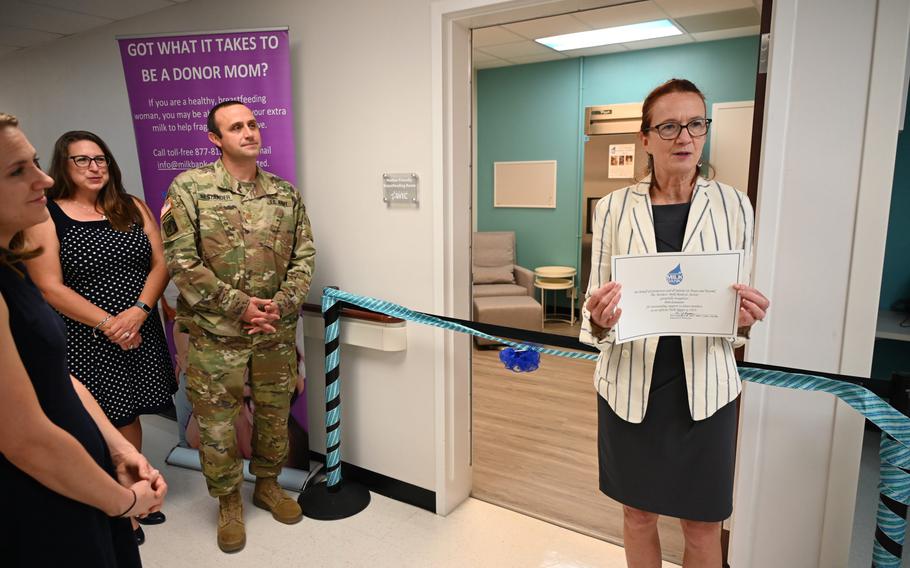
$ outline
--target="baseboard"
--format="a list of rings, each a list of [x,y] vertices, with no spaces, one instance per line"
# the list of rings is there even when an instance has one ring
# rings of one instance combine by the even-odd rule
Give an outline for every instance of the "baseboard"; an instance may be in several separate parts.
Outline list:
[[[366,486],[369,490],[384,496],[428,511],[436,514],[436,492],[377,473],[346,462],[342,461],[342,468],[343,478],[358,482]],[[310,459],[325,464],[325,454],[310,450]],[[173,412],[169,413],[165,411],[159,415],[172,420],[177,420]]]
[[[436,497],[435,492],[349,463],[342,461],[342,478],[358,482],[366,486],[369,490],[384,496],[431,512],[436,514]],[[315,451],[310,451],[311,460],[325,463],[325,455]]]

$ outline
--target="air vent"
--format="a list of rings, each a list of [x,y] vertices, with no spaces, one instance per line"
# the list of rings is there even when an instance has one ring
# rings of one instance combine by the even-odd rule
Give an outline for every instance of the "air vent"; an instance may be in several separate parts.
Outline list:
[[[587,107],[585,113],[585,135],[621,134],[634,133],[639,131],[641,127],[642,109],[642,103],[628,103],[624,104],[607,105]]]
[[[689,33],[697,33],[761,25],[761,16],[755,8],[742,9],[677,18],[675,19],[676,23]]]

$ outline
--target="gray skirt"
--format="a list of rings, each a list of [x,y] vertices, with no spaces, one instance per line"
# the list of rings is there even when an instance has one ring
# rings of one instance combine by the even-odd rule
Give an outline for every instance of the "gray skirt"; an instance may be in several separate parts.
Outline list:
[[[696,521],[719,522],[731,515],[737,423],[737,405],[735,399],[704,420],[693,421],[690,414],[679,337],[662,337],[659,343],[652,374],[648,406],[644,420],[637,425],[619,418],[602,397],[598,396],[598,441],[600,490],[609,497],[627,506],[663,515]]]

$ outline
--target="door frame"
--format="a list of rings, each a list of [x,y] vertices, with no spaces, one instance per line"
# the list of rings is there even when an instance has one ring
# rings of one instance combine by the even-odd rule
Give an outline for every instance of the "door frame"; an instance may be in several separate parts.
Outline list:
[[[462,133],[473,124],[472,96],[464,97],[463,92],[473,95],[473,74],[470,64],[463,66],[465,52],[471,50],[471,29],[514,21],[548,16],[625,2],[596,0],[440,0],[431,4],[432,168],[432,191],[434,263],[433,269],[434,307],[437,313],[470,320],[470,250],[463,251],[464,226],[473,229],[474,174],[472,170],[474,148],[471,138],[465,139]],[[442,330],[435,330],[434,335],[434,354],[437,513],[445,515],[470,495],[471,482],[470,437],[470,366],[457,365],[457,359],[470,360],[469,344]],[[754,120],[752,136],[762,140],[763,120]],[[762,20],[771,23],[770,0],[764,0]],[[456,123],[456,117],[464,117],[468,124]],[[790,78],[781,79],[788,89]],[[468,206],[464,208],[464,195],[468,200]]]

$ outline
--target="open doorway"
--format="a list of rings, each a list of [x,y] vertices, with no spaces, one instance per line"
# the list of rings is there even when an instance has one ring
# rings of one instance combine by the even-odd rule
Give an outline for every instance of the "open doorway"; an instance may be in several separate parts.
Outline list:
[[[736,119],[743,120],[756,96],[762,4],[735,0],[698,3],[698,7],[662,0],[653,0],[604,7],[474,29],[474,171],[473,230],[481,235],[474,240],[474,318],[479,321],[578,337],[578,311],[587,285],[586,255],[590,259],[589,218],[592,205],[609,192],[629,185],[641,175],[642,155],[635,146],[642,99],[654,87],[673,76],[692,79],[708,96],[708,113],[739,111]],[[597,490],[596,403],[591,384],[595,364],[549,357],[531,377],[505,371],[496,351],[472,347],[473,496],[612,542],[622,542],[622,507]],[[561,52],[539,45],[536,38],[667,18],[683,32],[678,36]],[[714,160],[712,146],[729,151],[720,160],[715,175],[722,181],[749,177],[752,128],[721,129],[738,143],[708,141],[704,157]],[[666,560],[681,562],[682,538],[677,522],[665,519],[659,527]],[[535,187],[536,202],[508,198],[543,179],[550,183]],[[477,259],[484,265],[500,261],[511,270],[477,271]],[[516,297],[511,300],[476,300],[506,290]],[[615,119],[607,133],[599,132],[591,123]],[[559,275],[545,270],[555,268],[564,270]]]

